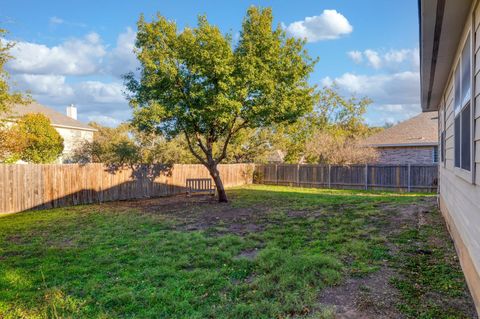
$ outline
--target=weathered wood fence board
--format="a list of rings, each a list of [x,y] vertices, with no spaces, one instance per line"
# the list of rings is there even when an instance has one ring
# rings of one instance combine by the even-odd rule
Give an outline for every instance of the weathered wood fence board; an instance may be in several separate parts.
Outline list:
[[[210,178],[209,173],[203,165],[191,164],[192,165],[177,164],[170,168],[161,165],[147,166],[140,166],[133,168],[112,169],[102,164],[53,164],[49,165],[21,164],[0,164],[0,213],[9,213],[22,211],[30,209],[41,209],[110,201],[156,197],[185,193],[186,178]],[[237,186],[252,183],[254,164],[226,164],[218,166],[225,187]]]
[[[273,164],[255,165],[256,175],[256,182],[262,184],[290,185],[308,187],[377,190],[405,191],[436,192],[438,181],[438,166],[434,164],[432,165],[353,165],[347,166],[319,165]]]

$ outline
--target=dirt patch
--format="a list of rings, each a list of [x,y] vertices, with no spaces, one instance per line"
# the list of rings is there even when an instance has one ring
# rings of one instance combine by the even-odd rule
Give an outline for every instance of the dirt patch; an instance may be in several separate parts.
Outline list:
[[[334,307],[336,315],[335,318],[347,319],[354,318],[358,319],[375,318],[405,318],[395,307],[399,302],[400,294],[396,288],[390,283],[391,278],[399,277],[399,274],[393,269],[388,267],[386,261],[380,270],[364,278],[348,278],[341,285],[325,289],[318,302],[325,307]],[[428,198],[413,204],[378,204],[374,207],[381,213],[372,217],[372,222],[382,229],[382,235],[388,237],[393,236],[406,228],[418,227],[429,222],[425,216],[435,208],[435,200]],[[386,244],[391,255],[395,255],[400,251],[398,246],[389,241]]]
[[[398,297],[398,293],[395,288],[390,285],[389,280],[395,273],[385,265],[382,269],[367,277],[361,278],[349,278],[341,285],[325,289],[320,297],[319,302],[322,306],[334,307],[336,314],[336,318],[404,318],[396,309],[395,306]]]
[[[234,257],[237,259],[245,258],[246,259],[251,260],[255,259],[258,254],[260,250],[258,249],[249,249],[251,250],[246,250],[241,252],[238,256]]]
[[[416,227],[426,224],[424,214],[427,214],[435,208],[436,202],[434,197],[419,200],[418,202],[411,204],[379,204],[375,207],[384,215],[380,215],[377,219],[388,222],[381,227],[383,231],[389,234],[395,234],[407,227]]]
[[[174,221],[176,229],[189,231],[210,230],[211,234],[215,233],[220,234],[227,233],[231,233],[243,236],[250,233],[263,231],[269,210],[269,208],[257,205],[253,208],[246,208],[234,207],[229,203],[218,203],[212,196],[197,196],[187,197],[183,195],[178,196],[132,201],[119,202],[104,204],[111,206],[117,210],[135,209],[145,214],[149,214],[169,220]]]
[[[13,243],[18,244],[22,243],[24,240],[21,236],[15,235],[11,235],[13,236],[9,236],[5,239],[8,241]]]

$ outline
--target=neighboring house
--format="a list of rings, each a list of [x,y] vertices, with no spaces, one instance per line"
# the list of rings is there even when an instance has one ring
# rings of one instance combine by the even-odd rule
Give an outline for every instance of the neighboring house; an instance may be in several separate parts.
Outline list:
[[[480,101],[480,1],[462,0],[419,0],[420,32],[420,64],[421,86],[421,103],[424,111],[438,111],[440,144],[439,183],[439,200],[441,210],[445,218],[456,247],[461,264],[478,311],[480,314]]]
[[[268,156],[267,158],[267,162],[273,164],[277,164],[284,163],[285,154],[280,150],[272,150]]]
[[[423,113],[382,131],[367,138],[361,143],[372,147],[376,149],[379,155],[377,162],[381,164],[430,164],[438,162],[438,117],[437,112],[431,112],[427,113]]]
[[[41,113],[50,119],[51,124],[64,139],[64,150],[58,162],[68,163],[74,151],[86,141],[91,142],[93,141],[93,133],[97,130],[77,120],[77,110],[75,106],[71,105],[66,108],[66,115],[34,102],[26,105],[16,104],[12,105],[9,117],[13,122],[17,118],[29,113]]]

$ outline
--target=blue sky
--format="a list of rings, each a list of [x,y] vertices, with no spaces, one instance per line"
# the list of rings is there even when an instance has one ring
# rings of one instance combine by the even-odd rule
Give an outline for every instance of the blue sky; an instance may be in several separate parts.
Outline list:
[[[321,58],[311,78],[311,83],[321,86],[336,83],[345,95],[370,96],[374,101],[366,116],[370,124],[377,125],[405,119],[419,112],[418,30],[417,0],[396,1],[392,0],[308,1],[172,1],[11,1],[0,0],[0,27],[8,29],[9,33],[3,41],[16,41],[17,45],[11,53],[17,58],[6,66],[12,75],[11,81],[17,88],[29,90],[39,102],[63,112],[66,105],[73,103],[77,105],[80,119],[84,121],[94,120],[111,126],[130,117],[130,110],[122,94],[123,87],[120,75],[135,68],[137,64],[131,50],[135,36],[136,22],[141,12],[149,20],[158,12],[178,23],[180,27],[195,26],[198,14],[206,14],[210,22],[219,26],[224,33],[238,34],[246,9],[251,5],[268,6],[272,7],[276,23],[283,25],[290,36],[307,37],[308,41],[307,48],[312,56]]]

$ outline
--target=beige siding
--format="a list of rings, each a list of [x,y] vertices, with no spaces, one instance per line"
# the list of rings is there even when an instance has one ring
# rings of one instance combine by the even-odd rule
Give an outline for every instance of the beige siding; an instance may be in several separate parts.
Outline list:
[[[60,163],[67,161],[73,154],[78,147],[82,145],[85,141],[92,142],[93,140],[93,132],[84,130],[74,129],[59,127],[54,127],[57,131],[62,137],[64,140],[64,150],[61,156],[58,160],[59,164]]]
[[[462,264],[464,268],[467,278],[477,278],[480,273],[480,28],[480,8],[472,7],[469,19],[465,24],[464,32],[457,51],[456,57],[450,71],[450,78],[444,90],[443,97],[444,104],[439,106],[440,130],[445,129],[446,135],[445,147],[446,153],[446,162],[439,165],[439,181],[442,210],[446,216],[450,226],[460,237],[457,244],[463,246],[469,257],[464,260]],[[464,43],[465,38],[474,22],[475,15],[475,27],[472,27],[473,51],[473,70],[472,97],[473,101],[472,112],[473,116],[472,123],[472,148],[473,159],[472,172],[466,172],[454,167],[454,91],[453,74]],[[471,261],[476,273],[473,277],[467,273],[466,264],[467,259]],[[472,287],[474,280],[470,280],[469,284],[473,294],[478,294],[479,289]]]

